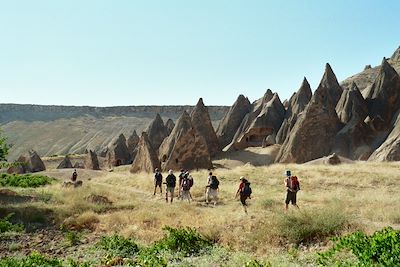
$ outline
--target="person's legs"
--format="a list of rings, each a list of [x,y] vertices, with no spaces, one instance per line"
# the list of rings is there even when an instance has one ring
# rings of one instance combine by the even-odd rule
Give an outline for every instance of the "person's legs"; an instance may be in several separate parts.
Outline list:
[[[242,195],[240,196],[240,200],[244,209],[244,210],[247,215],[247,206],[246,201],[247,197]]]
[[[153,195],[157,194],[156,193],[156,191],[157,185],[154,186],[154,191]]]
[[[297,205],[297,192],[293,192],[292,201],[292,205],[298,208],[300,207]]]
[[[170,198],[171,198],[170,202],[172,203],[173,202],[174,194],[174,188],[172,188],[170,194]]]
[[[285,203],[285,210],[288,210],[288,205],[290,201],[290,192],[287,192]]]

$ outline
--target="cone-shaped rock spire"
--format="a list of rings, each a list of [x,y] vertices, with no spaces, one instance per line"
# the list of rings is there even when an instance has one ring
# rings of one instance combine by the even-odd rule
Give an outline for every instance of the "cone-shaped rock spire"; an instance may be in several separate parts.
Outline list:
[[[108,163],[109,167],[124,165],[125,165],[129,164],[130,160],[130,154],[126,145],[126,139],[124,135],[120,134],[116,141],[113,143],[112,147],[108,150],[106,158],[107,158]]]
[[[336,113],[335,108],[342,92],[342,88],[338,84],[336,77],[329,64],[326,64],[324,75],[318,87],[304,111],[297,121],[295,125],[283,144],[276,158],[276,162],[291,162],[302,163],[328,155],[331,151],[334,143],[334,138],[336,134],[342,126]]]
[[[146,132],[143,132],[140,138],[139,142],[137,146],[137,154],[133,162],[130,170],[132,173],[144,171],[142,172],[154,172],[155,168],[160,168],[160,162],[158,159],[156,152],[153,148],[148,136]]]
[[[204,104],[201,97],[195,107],[191,113],[191,119],[192,125],[199,134],[205,138],[208,148],[209,152],[211,156],[215,155],[221,151],[221,148],[216,134],[211,122],[210,116],[207,108]]]
[[[152,122],[151,122],[146,131],[153,148],[157,151],[160,145],[163,141],[168,135],[168,130],[164,124],[164,123],[159,113],[158,115],[158,112],[155,118]]]
[[[168,119],[165,125],[167,129],[168,135],[171,133],[175,125],[172,119]]]
[[[72,168],[73,168],[72,162],[71,161],[68,155],[67,154],[57,167],[57,169]]]
[[[94,151],[90,150],[89,150],[86,155],[84,161],[84,165],[86,169],[96,170],[100,170],[100,167],[97,155]]]
[[[185,110],[179,119],[178,119],[174,128],[170,135],[162,143],[159,150],[159,157],[162,162],[162,166],[163,170],[167,170],[171,169],[175,170],[184,169],[192,169],[203,168],[207,169],[212,167],[211,158],[205,138],[197,132],[195,128],[192,125],[191,119],[188,113]]]
[[[376,128],[380,128],[380,130],[384,130],[389,128],[392,119],[395,113],[400,106],[400,77],[398,74],[387,61],[384,57],[380,68],[379,73],[374,82],[365,92],[365,97],[368,106],[369,116],[372,120],[377,120],[382,121],[381,126]]]
[[[222,147],[224,147],[229,144],[232,140],[234,136],[244,117],[249,113],[251,108],[251,104],[248,99],[249,98],[242,96],[244,95],[239,95],[237,99],[223,118],[220,123],[217,130],[217,136]]]
[[[304,77],[303,81],[299,89],[289,100],[288,107],[286,111],[285,118],[276,136],[276,142],[280,144],[284,142],[291,130],[295,124],[299,115],[305,108],[309,102],[312,96],[311,88],[306,78]]]

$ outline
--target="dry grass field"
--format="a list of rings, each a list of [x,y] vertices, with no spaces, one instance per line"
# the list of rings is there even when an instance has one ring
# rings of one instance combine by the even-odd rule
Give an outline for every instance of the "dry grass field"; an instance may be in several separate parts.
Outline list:
[[[68,179],[73,170],[51,170],[41,173],[58,179],[51,185],[34,189],[7,188],[21,195],[34,196],[32,201],[2,203],[1,213],[15,212],[15,218],[29,226],[26,234],[1,239],[1,255],[21,255],[36,250],[47,254],[84,260],[99,257],[92,248],[101,236],[115,233],[132,238],[142,245],[148,245],[162,238],[164,226],[180,227],[185,226],[194,227],[203,235],[219,246],[210,255],[183,262],[178,266],[244,266],[248,258],[258,259],[269,263],[273,266],[316,266],[316,252],[325,250],[329,243],[329,237],[361,230],[370,233],[388,226],[400,229],[400,163],[359,163],[334,166],[318,165],[276,165],[257,167],[249,164],[226,169],[219,160],[220,168],[213,171],[220,181],[220,199],[216,206],[206,205],[204,193],[207,176],[207,170],[193,171],[194,185],[192,192],[194,200],[191,204],[175,199],[173,203],[165,203],[165,194],[153,196],[153,179],[151,174],[130,174],[128,165],[116,168],[111,172],[101,171],[78,170],[79,178],[83,180],[82,188],[61,188],[62,181]],[[285,189],[283,183],[285,169],[289,169],[300,178],[301,188],[298,194],[299,210],[289,206],[289,212],[284,211]],[[246,176],[251,183],[253,194],[249,201],[248,214],[244,213],[239,201],[234,198],[241,176]],[[82,232],[81,241],[73,246],[65,246],[65,238],[59,230],[60,225],[67,229]],[[112,204],[89,200],[94,195],[106,197]],[[38,222],[41,230],[28,231],[35,226],[34,222]],[[39,242],[37,246],[26,246],[23,242]]]

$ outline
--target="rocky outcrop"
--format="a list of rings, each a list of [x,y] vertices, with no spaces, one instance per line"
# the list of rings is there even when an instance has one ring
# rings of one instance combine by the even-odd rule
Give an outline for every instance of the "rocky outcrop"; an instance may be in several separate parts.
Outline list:
[[[20,174],[27,173],[31,173],[38,172],[46,170],[46,168],[43,162],[38,154],[34,150],[30,150],[29,152],[20,156],[16,161],[17,165],[9,168],[7,171],[9,173],[16,173]]]
[[[57,167],[57,169],[72,168],[73,168],[72,162],[71,161],[69,157],[67,156],[69,155],[65,156],[63,160],[61,162]]]
[[[338,116],[342,123],[346,124],[352,119],[359,121],[363,121],[367,117],[368,113],[367,103],[363,97],[356,84],[355,85],[354,81],[350,89],[345,89],[342,94],[340,99],[336,107],[336,111]]]
[[[400,45],[395,51],[389,60],[390,63],[392,64],[399,63],[400,61]]]
[[[108,164],[110,168],[116,166],[125,165],[129,164],[131,156],[126,145],[126,139],[124,135],[120,134],[116,141],[115,141],[109,149],[106,156]]]
[[[139,141],[139,137],[136,132],[136,130],[134,130],[132,134],[131,134],[127,140],[126,145],[128,149],[129,152],[132,152],[135,148],[137,145]]]
[[[229,144],[232,140],[238,128],[246,115],[250,112],[251,108],[251,104],[247,97],[242,96],[244,95],[239,95],[237,99],[223,118],[220,123],[217,129],[216,133],[221,147],[224,147]]]
[[[175,125],[172,119],[168,119],[166,123],[165,124],[166,127],[168,131],[168,135],[170,134],[175,126]]]
[[[84,161],[84,165],[86,169],[96,170],[100,170],[100,167],[97,155],[94,151],[90,150],[89,150],[85,157]]]
[[[395,126],[386,139],[372,154],[369,158],[368,160],[371,161],[400,161],[400,116],[398,115],[396,120],[394,124]]]
[[[139,137],[136,132],[136,130],[134,130],[132,134],[131,134],[127,140],[127,145],[128,151],[130,155],[129,163],[132,163],[135,157],[137,152],[136,148],[139,141]]]
[[[365,90],[364,95],[367,102],[368,109],[371,120],[377,119],[382,120],[383,123],[379,125],[373,125],[375,129],[379,131],[386,130],[390,128],[391,122],[395,113],[400,107],[400,76],[384,58],[383,60],[378,75],[373,84]]]
[[[157,114],[154,120],[151,122],[146,131],[153,148],[157,151],[159,147],[163,141],[168,135],[168,130],[159,114]]]
[[[288,135],[295,124],[299,115],[305,108],[309,102],[312,96],[311,88],[306,78],[304,77],[302,84],[297,92],[290,98],[287,109],[285,114],[285,118],[276,136],[276,142],[279,144],[283,144]]]
[[[330,154],[334,144],[334,138],[342,126],[336,113],[335,109],[343,90],[338,83],[336,77],[329,64],[326,64],[324,76],[306,108],[298,119],[290,134],[283,144],[276,158],[276,162],[285,162],[302,163],[322,157]]]
[[[240,150],[252,146],[262,146],[267,136],[277,133],[281,125],[285,115],[285,110],[277,94],[273,94],[269,89],[264,97],[254,102],[253,107],[251,112],[245,116],[234,137],[232,142],[225,149],[229,151],[236,150]]]
[[[339,119],[342,123],[346,124],[338,133],[335,138],[335,143],[333,151],[344,157],[352,159],[367,159],[372,152],[372,149],[369,145],[371,137],[371,131],[364,121],[368,113],[367,105],[358,88],[354,82],[352,87],[343,91],[342,95],[336,107],[336,111]]]
[[[159,156],[162,162],[162,169],[167,170],[171,169],[176,170],[183,169],[195,169],[202,168],[207,169],[212,167],[211,158],[205,138],[197,132],[193,126],[189,114],[185,111],[177,121],[173,130],[169,136],[162,143],[159,150]]]
[[[143,132],[140,138],[139,142],[137,146],[137,154],[133,162],[130,170],[132,173],[141,172],[150,172],[148,173],[154,172],[155,168],[160,168],[160,162],[157,156],[156,152],[153,148],[148,136],[146,132]]]
[[[200,98],[197,104],[191,114],[191,120],[193,128],[205,139],[208,147],[208,151],[212,157],[221,151],[221,147],[218,140],[217,136],[211,122],[207,107],[205,107],[204,103],[202,98]]]

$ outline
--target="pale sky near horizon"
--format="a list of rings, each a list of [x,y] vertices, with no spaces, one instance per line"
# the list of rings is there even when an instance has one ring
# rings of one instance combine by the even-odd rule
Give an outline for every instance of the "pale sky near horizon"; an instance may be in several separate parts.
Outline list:
[[[42,0],[32,1],[0,1],[0,103],[14,103],[58,105],[120,106],[125,105],[194,105],[201,96],[206,105],[231,105],[240,93],[252,101],[261,97],[268,88],[278,93],[282,101],[298,89],[305,75],[309,81],[314,91],[323,75],[325,62],[329,62],[340,81],[362,70],[366,64],[378,65],[384,56],[389,58],[400,43],[400,1],[296,0],[288,1],[236,1],[232,0],[180,1],[77,0],[63,1]]]

